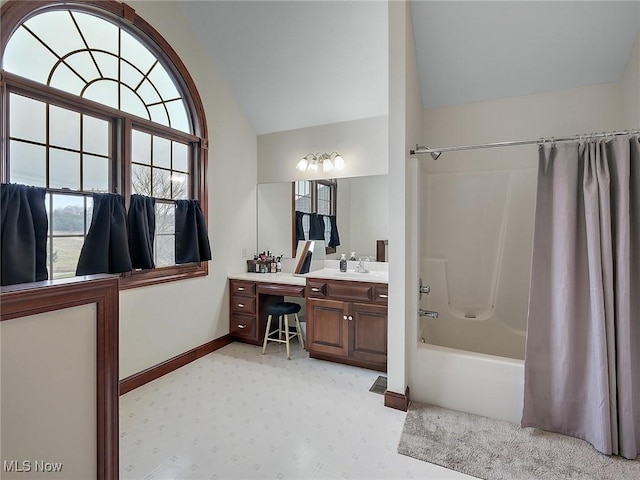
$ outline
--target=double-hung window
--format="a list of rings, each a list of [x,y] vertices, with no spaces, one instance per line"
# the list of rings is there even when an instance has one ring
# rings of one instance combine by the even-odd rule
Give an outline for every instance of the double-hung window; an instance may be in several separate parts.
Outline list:
[[[207,274],[207,263],[175,265],[175,201],[182,199],[199,199],[206,216],[206,123],[201,101],[190,76],[177,55],[160,35],[128,6],[119,2],[76,1],[69,3],[47,0],[39,2],[10,1],[2,6],[2,134],[4,141],[0,150],[0,181],[45,187],[47,191],[46,204],[49,219],[47,265],[51,279],[74,275],[79,253],[91,222],[93,192],[122,193],[128,206],[130,194],[140,194],[156,198],[156,233],[154,243],[155,269],[124,274],[123,288]]]

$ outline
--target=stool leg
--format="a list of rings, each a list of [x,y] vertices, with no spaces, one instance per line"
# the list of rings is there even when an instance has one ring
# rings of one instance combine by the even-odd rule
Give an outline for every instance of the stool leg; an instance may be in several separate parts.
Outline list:
[[[284,314],[285,328],[285,338],[287,354],[287,359],[290,360],[290,355],[289,330],[288,315]]]
[[[272,318],[272,315],[269,315],[268,318],[265,334],[265,338],[264,338],[262,354],[264,355],[266,348],[270,331],[270,327]]]
[[[295,313],[295,319],[297,331],[298,333],[299,341],[303,350],[304,350],[304,343],[302,331],[298,315],[299,314]]]
[[[281,340],[282,340],[282,315],[278,316],[279,325],[278,328],[278,339]]]

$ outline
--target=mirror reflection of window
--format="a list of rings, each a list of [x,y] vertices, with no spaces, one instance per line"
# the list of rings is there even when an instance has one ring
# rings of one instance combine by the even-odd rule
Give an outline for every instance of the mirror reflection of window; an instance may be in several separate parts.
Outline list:
[[[334,179],[325,179],[321,180],[303,180],[294,182],[294,210],[292,213],[293,220],[295,226],[295,211],[299,211],[307,214],[316,213],[319,215],[336,215],[337,209],[337,181]],[[310,222],[309,216],[305,215],[302,219],[303,230],[305,238],[309,240]],[[331,228],[329,222],[325,222],[324,237],[325,246],[330,243]],[[326,253],[334,253],[336,248],[330,247],[326,247]],[[297,251],[294,248],[294,257]]]

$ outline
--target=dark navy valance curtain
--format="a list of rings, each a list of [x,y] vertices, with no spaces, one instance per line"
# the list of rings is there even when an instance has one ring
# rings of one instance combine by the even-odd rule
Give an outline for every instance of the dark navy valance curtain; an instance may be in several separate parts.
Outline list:
[[[131,198],[128,216],[128,226],[129,230],[128,241],[132,267],[135,269],[150,269],[155,268],[154,255],[154,242],[156,222],[155,215],[155,198],[134,194]]]
[[[321,240],[326,241],[328,246],[334,248],[340,245],[339,233],[338,232],[336,215],[320,215],[316,213],[308,213],[297,211],[295,212],[296,218],[296,243],[301,240]],[[309,238],[305,238],[303,222],[304,216],[309,216]],[[325,238],[326,222],[329,222],[330,229],[329,238]]]
[[[46,190],[43,188],[12,184],[1,184],[0,189],[0,215],[1,285],[8,285],[46,280],[48,276],[46,264],[46,246],[48,222],[45,206],[45,200]]]
[[[154,269],[154,241],[156,225],[154,198],[132,194],[128,216],[125,207],[124,198],[116,193],[93,194],[93,208],[91,224],[81,250],[75,275],[87,275],[103,273],[120,273],[138,269]],[[1,285],[7,285],[39,281],[48,279],[46,246],[47,242],[48,220],[45,204],[46,190],[43,188],[3,183],[0,187],[1,226],[0,231],[0,247]],[[175,264],[193,263],[211,260],[211,252],[206,224],[202,210],[197,200],[177,200],[175,208]]]
[[[175,260],[176,264],[180,264],[205,261],[211,260],[211,251],[204,216],[198,200],[176,200],[175,223]]]
[[[106,193],[93,195],[93,211],[91,224],[81,251],[76,272],[76,275],[86,275],[102,273],[120,273],[132,270],[132,266],[127,237],[127,217],[125,207],[124,198],[117,194]]]

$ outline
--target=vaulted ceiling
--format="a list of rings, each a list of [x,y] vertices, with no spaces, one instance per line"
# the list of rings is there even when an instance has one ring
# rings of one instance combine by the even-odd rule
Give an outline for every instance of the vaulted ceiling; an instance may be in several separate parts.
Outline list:
[[[305,1],[179,1],[181,9],[258,134],[267,133],[388,114],[388,6],[386,1]],[[411,1],[411,6],[424,108],[473,102],[619,81],[640,28],[640,1]]]

